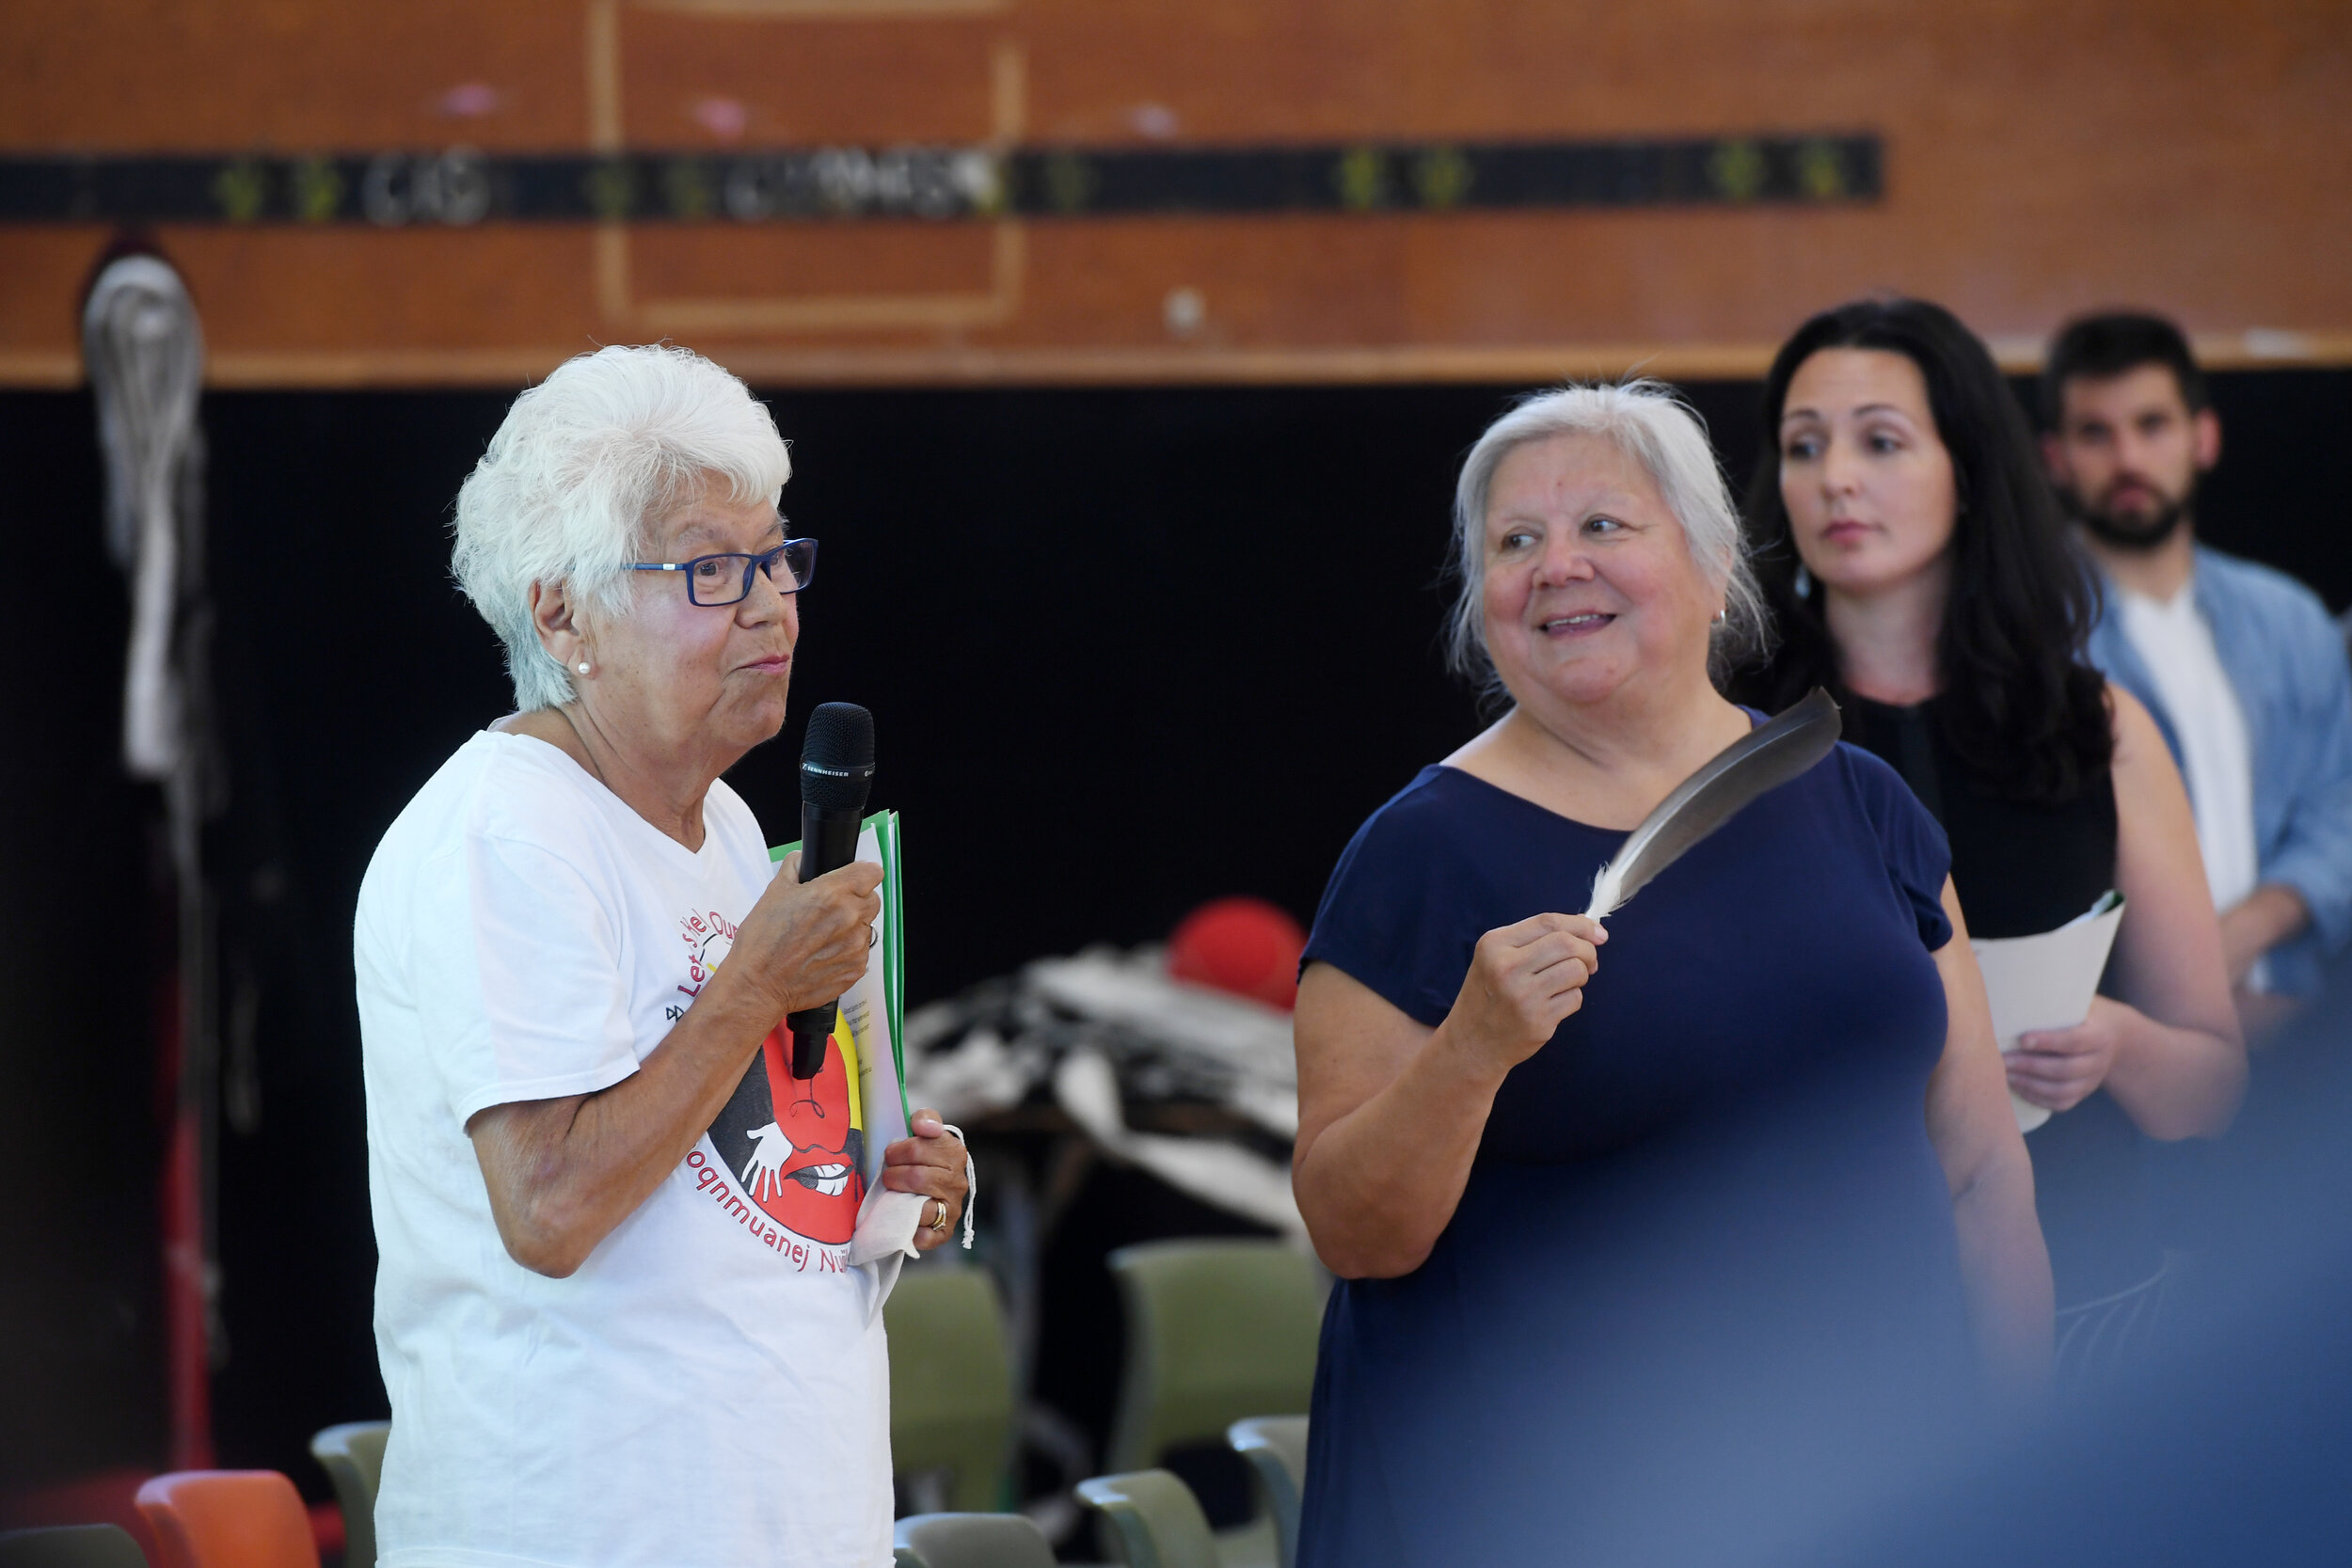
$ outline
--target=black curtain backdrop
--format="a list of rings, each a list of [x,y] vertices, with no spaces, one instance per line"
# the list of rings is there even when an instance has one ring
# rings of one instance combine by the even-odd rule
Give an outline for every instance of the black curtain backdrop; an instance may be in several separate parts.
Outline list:
[[[1331,863],[1363,816],[1477,728],[1472,702],[1438,668],[1439,567],[1454,467],[1510,389],[1454,388],[790,393],[770,399],[796,460],[784,505],[796,530],[822,539],[787,733],[731,776],[774,837],[792,835],[801,721],[819,701],[857,700],[878,717],[877,801],[906,813],[912,1000],[937,998],[1042,955],[1156,938],[1204,898],[1252,892],[1310,918]],[[260,1122],[221,1135],[220,1242],[227,1355],[215,1383],[221,1463],[280,1468],[323,1497],[306,1439],[319,1426],[384,1413],[370,1326],[373,1258],[348,940],[358,884],[383,828],[462,738],[509,705],[495,641],[449,583],[446,531],[454,493],[506,408],[504,393],[216,393],[206,398],[220,715],[234,794],[210,845],[220,896],[231,1072],[249,1062]],[[0,1483],[162,1462],[152,1025],[169,942],[154,916],[157,801],[116,764],[125,594],[101,546],[99,467],[87,393],[0,393],[0,523],[11,549],[12,606],[0,624],[8,762],[0,773]],[[2200,518],[2206,538],[2296,573],[2340,609],[2352,600],[2352,552],[2340,540],[2351,481],[2352,372],[2217,376],[2228,449]],[[1691,387],[1741,488],[1759,436],[1753,385]]]

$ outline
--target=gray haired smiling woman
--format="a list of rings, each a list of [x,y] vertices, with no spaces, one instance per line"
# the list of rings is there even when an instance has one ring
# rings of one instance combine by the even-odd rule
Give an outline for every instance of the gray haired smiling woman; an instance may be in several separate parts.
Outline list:
[[[1934,1421],[1975,1396],[2029,1401],[2050,1354],[2049,1272],[1981,986],[1951,892],[1943,835],[1887,766],[1848,745],[1750,804],[1600,924],[1581,914],[1597,873],[1675,787],[1761,719],[1718,693],[1709,662],[1756,626],[1756,597],[1725,485],[1696,418],[1661,386],[1558,388],[1504,413],[1469,452],[1456,488],[1457,664],[1507,694],[1509,710],[1486,731],[1419,774],[1367,820],[1338,862],[1307,946],[1295,1019],[1300,1106],[1294,1188],[1315,1249],[1338,1276],[1321,1336],[1299,1550],[1304,1568],[1471,1562],[1705,1563],[1776,1557],[1774,1528],[1932,1445]]]
[[[720,775],[780,729],[817,542],[791,536],[777,504],[790,464],[771,415],[731,373],[682,349],[612,347],[572,360],[517,400],[458,498],[454,570],[503,644],[519,710],[469,739],[411,800],[380,842],[360,891],[355,942],[378,1269],[375,1329],[393,1419],[376,1519],[384,1567],[766,1562],[883,1564],[891,1561],[887,1371],[874,1272],[846,1262],[861,1191],[847,1073],[834,1047],[815,1079],[792,1080],[776,1028],[787,1012],[837,997],[864,972],[880,869],[857,863],[805,883],[771,866],[758,823]],[[963,1151],[932,1113],[885,1153],[884,1184],[930,1196],[917,1245],[942,1243],[966,1197]],[[720,1126],[752,1128],[756,1151],[713,1146]],[[731,1184],[724,1207],[706,1193],[715,1169]]]

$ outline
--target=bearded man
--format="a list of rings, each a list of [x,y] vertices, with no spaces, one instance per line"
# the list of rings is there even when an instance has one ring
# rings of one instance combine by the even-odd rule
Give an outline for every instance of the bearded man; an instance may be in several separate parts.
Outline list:
[[[2196,543],[2194,510],[2199,479],[2219,460],[2222,429],[2186,340],[2172,323],[2146,314],[2106,314],[2073,322],[2054,340],[2043,373],[2044,454],[2052,477],[2106,582],[2105,604],[2089,646],[2093,661],[2149,707],[2172,751],[2188,787],[2231,977],[2250,1037],[2320,989],[2323,960],[2352,937],[2352,676],[2342,634],[2312,592],[2282,574]]]

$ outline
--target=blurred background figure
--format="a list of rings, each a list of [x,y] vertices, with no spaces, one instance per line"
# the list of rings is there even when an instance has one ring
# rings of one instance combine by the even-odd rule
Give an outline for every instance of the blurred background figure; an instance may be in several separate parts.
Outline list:
[[[2317,994],[2326,960],[2352,939],[2352,677],[2342,636],[2318,596],[2285,574],[2198,543],[2199,489],[2222,454],[2222,427],[2186,339],[2172,323],[2148,314],[2106,314],[2074,321],[2052,340],[2041,381],[2047,466],[2106,583],[2103,604],[2089,643],[2091,659],[2145,705],[2185,778],[2206,877],[2219,918],[2229,977],[2249,1037],[2274,1029],[2286,1007]]]
[[[2036,1199],[2058,1295],[2060,1375],[2079,1380],[2086,1356],[2121,1357],[2154,1326],[2165,1268],[2162,1235],[2141,1159],[2140,1138],[2214,1137],[2227,1126],[2245,1083],[2245,1064],[2181,783],[2144,709],[2084,660],[2092,587],[2067,542],[2021,410],[1980,342],[1947,310],[1923,301],[1860,302],[1814,317],[1783,348],[1765,385],[1765,415],[1778,443],[1761,458],[1748,508],[1782,643],[1753,686],[1768,705],[1825,683],[1848,701],[1849,736],[1896,768],[1949,837],[1953,884],[1976,939],[2016,938],[2057,929],[2088,913],[2112,889],[2126,899],[2105,989],[2080,1027],[2026,1034],[2007,1059],[2010,1086],[2026,1103],[2058,1113],[2029,1133]]]
[[[1750,1560],[1781,1564],[1915,1564],[1942,1568],[1994,1562],[2045,1568],[2102,1560],[2185,1568],[2217,1562],[2333,1563],[2352,1531],[2352,1496],[2339,1483],[2352,1457],[2352,1145],[2343,1135],[2352,1105],[2352,996],[2340,987],[2286,1024],[2263,1057],[2239,1124],[2201,1174],[2213,1200],[2188,1237],[2198,1259],[2133,1371],[2066,1403],[2043,1431],[2009,1437],[1891,1503],[1860,1498],[1838,1528],[1785,1529],[1777,1545],[1759,1545]]]

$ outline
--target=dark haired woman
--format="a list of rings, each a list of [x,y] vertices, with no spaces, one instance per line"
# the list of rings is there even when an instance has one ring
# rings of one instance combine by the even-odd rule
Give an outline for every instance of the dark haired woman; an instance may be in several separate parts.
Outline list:
[[[1747,689],[1768,709],[1824,683],[1845,703],[1847,736],[1893,764],[1947,832],[1954,886],[1975,938],[2022,937],[2065,925],[2113,887],[2127,902],[2102,994],[2080,1027],[2026,1034],[2007,1058],[2012,1093],[2055,1114],[2027,1137],[2056,1287],[2060,1378],[2079,1376],[2153,1321],[2164,1263],[2145,1188],[2138,1140],[2217,1135],[2233,1115],[2247,1073],[2185,791],[2152,719],[2131,695],[2107,686],[2082,657],[2093,590],[2065,536],[2020,410],[1982,344],[1942,307],[1902,299],[1851,304],[1810,320],[1778,354],[1766,385],[1765,427],[1772,436],[1748,502],[1762,584],[1782,632],[1781,647]]]

